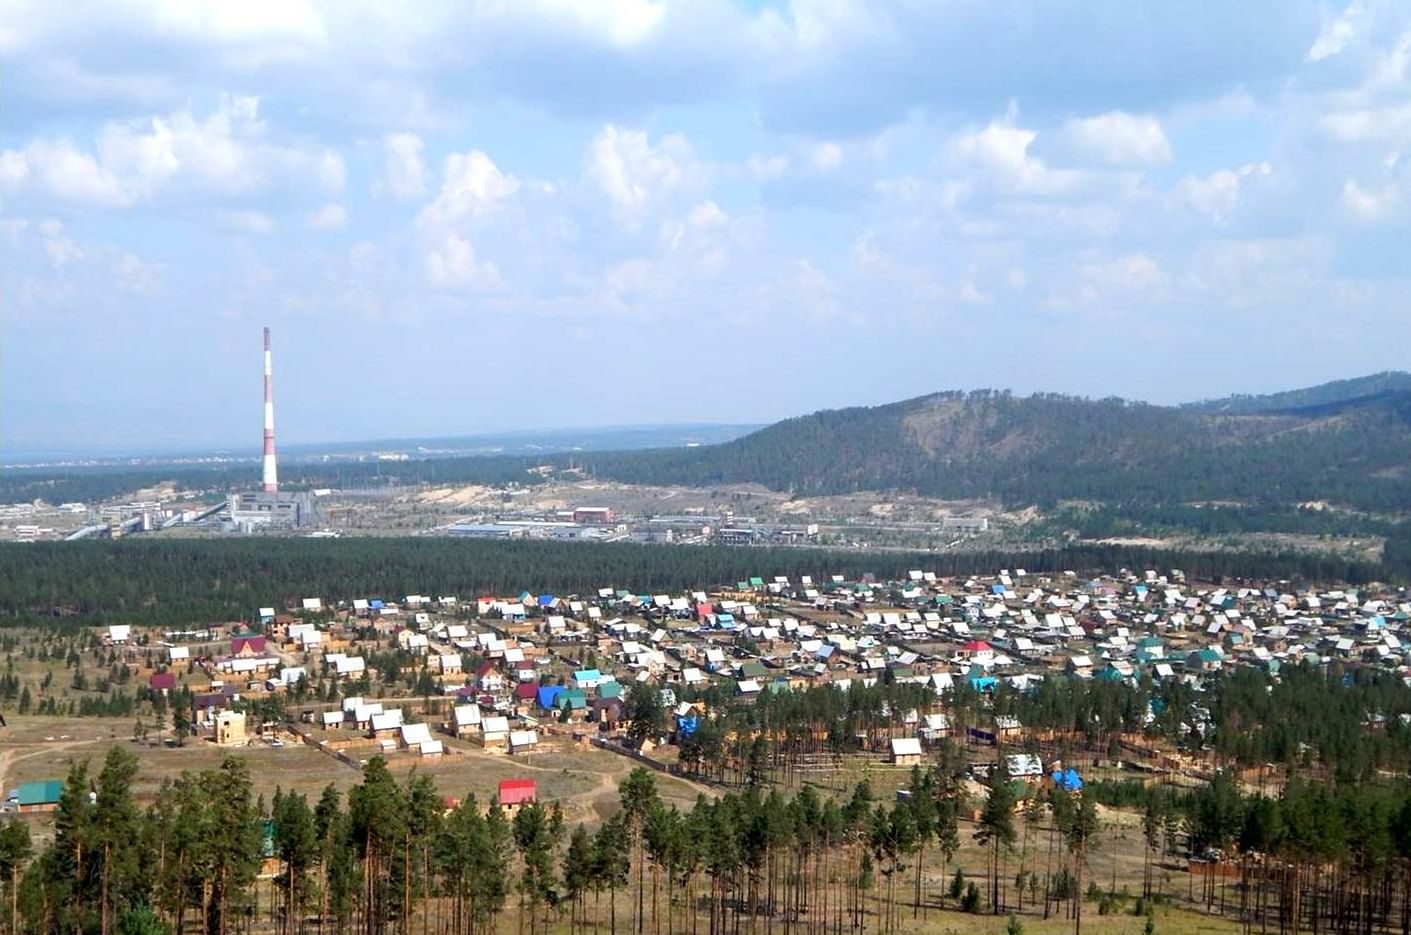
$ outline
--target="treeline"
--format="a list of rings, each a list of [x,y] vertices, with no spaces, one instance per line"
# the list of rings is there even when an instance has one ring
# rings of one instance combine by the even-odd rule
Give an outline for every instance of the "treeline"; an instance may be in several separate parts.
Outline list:
[[[604,478],[643,484],[702,485],[756,483],[801,495],[838,494],[866,490],[905,490],[948,499],[998,498],[1013,508],[1035,504],[1049,509],[1066,500],[1159,504],[1236,501],[1286,510],[1305,501],[1325,500],[1360,510],[1405,514],[1411,511],[1411,489],[1400,472],[1411,459],[1411,392],[1401,389],[1339,403],[1336,412],[1297,409],[1247,414],[1210,413],[1110,399],[1090,400],[1047,393],[1020,398],[1004,392],[945,393],[881,406],[825,411],[790,419],[726,443],[696,447],[537,456],[478,456],[390,462],[289,464],[282,474],[287,486],[352,488],[425,484],[531,484],[542,479],[530,469],[575,467]],[[223,491],[254,485],[256,466],[7,470],[0,478],[0,502],[98,500],[172,480],[182,489]]]
[[[1161,747],[1213,753],[1215,766],[1272,767],[1278,777],[1319,772],[1337,783],[1382,782],[1387,774],[1404,777],[1411,766],[1411,690],[1399,673],[1375,668],[1305,665],[1287,666],[1277,679],[1256,668],[1241,667],[1205,676],[1202,692],[1183,681],[1048,678],[1023,691],[1003,682],[992,692],[979,692],[963,678],[942,699],[952,737],[966,738],[971,727],[990,728],[997,716],[1016,716],[1029,733],[1021,747],[1038,752],[1043,734],[1056,738],[1044,752],[1074,764],[1087,752],[1109,759],[1133,758],[1121,745],[1124,738],[1144,736],[1166,742]],[[732,699],[732,684],[719,684],[702,691],[681,691],[684,699],[703,702],[715,714],[679,736],[680,766],[689,774],[726,782],[792,781],[809,777],[806,770],[833,756],[884,749],[889,737],[916,735],[919,714],[935,707],[931,688],[885,678],[841,692],[827,685],[780,693],[765,692],[745,706]],[[639,720],[656,724],[658,715],[648,711]],[[941,742],[943,762],[950,744]]]
[[[1215,536],[1263,532],[1324,536],[1369,535],[1400,535],[1406,523],[1372,517],[1352,516],[1340,511],[1292,505],[1222,504],[1201,505],[1138,501],[1097,505],[1081,508],[1067,507],[1058,509],[1044,517],[1044,524],[1051,528],[1073,530],[1085,538],[1182,533]]]
[[[976,719],[978,709],[1016,716],[1030,730],[1082,738],[1086,747],[1109,751],[1113,757],[1122,756],[1121,736],[1147,734],[1192,751],[1212,750],[1219,763],[1243,766],[1274,766],[1279,775],[1306,774],[1312,768],[1339,782],[1367,782],[1387,772],[1404,777],[1411,766],[1411,688],[1397,671],[1335,665],[1289,664],[1276,679],[1254,667],[1238,667],[1205,676],[1200,693],[1181,680],[1156,682],[1147,677],[1135,682],[1049,677],[1027,692],[1003,684],[987,699],[963,685],[947,697],[947,706],[961,726]]]
[[[0,624],[19,625],[66,620],[75,625],[122,622],[183,626],[196,622],[247,619],[255,607],[285,604],[309,596],[346,599],[367,595],[396,599],[408,593],[471,595],[521,592],[594,593],[601,587],[626,587],[642,592],[726,585],[757,575],[813,576],[820,583],[837,573],[856,581],[869,574],[892,580],[917,567],[945,575],[993,574],[999,568],[1023,567],[1031,573],[1096,573],[1123,568],[1179,569],[1202,580],[1268,579],[1359,583],[1395,577],[1389,568],[1324,556],[1282,552],[1201,552],[1090,545],[1024,552],[870,553],[808,549],[515,542],[367,538],[328,540],[262,538],[202,541],[158,539],[0,545]]]
[[[1208,785],[1178,796],[1158,792],[1142,807],[1150,887],[1152,857],[1166,849],[1177,834],[1185,834],[1190,853],[1204,862],[1191,870],[1190,889],[1200,882],[1200,898],[1209,908],[1233,914],[1265,931],[1359,933],[1411,931],[1411,787],[1289,781],[1278,796],[1245,793],[1231,775],[1222,772]],[[1227,870],[1237,868],[1235,880]]]
[[[936,697],[930,687],[883,678],[873,685],[857,685],[844,692],[829,685],[778,693],[763,691],[751,705],[739,705],[733,697],[733,683],[716,684],[703,691],[681,690],[682,699],[702,702],[714,715],[700,719],[693,729],[678,731],[679,762],[686,775],[758,785],[777,780],[791,782],[820,757],[835,758],[847,753],[879,750],[887,738],[914,734],[916,714],[933,706]],[[640,719],[635,711],[630,711],[634,728]]]
[[[1411,374],[1404,371],[1383,371],[1365,376],[1333,381],[1311,387],[1260,395],[1241,394],[1184,404],[1183,409],[1226,414],[1248,414],[1265,413],[1276,410],[1304,409],[1342,405],[1368,397],[1411,390]]]
[[[965,798],[958,772],[939,768],[915,769],[906,799],[877,802],[865,780],[842,799],[823,798],[808,786],[791,798],[757,786],[711,800],[702,795],[685,811],[662,801],[652,772],[637,768],[618,786],[620,809],[594,827],[569,828],[557,803],[530,803],[509,812],[493,799],[484,807],[472,796],[448,804],[430,777],[415,772],[400,784],[376,756],[345,796],[330,784],[316,800],[278,790],[269,802],[254,796],[248,769],[239,758],[227,757],[219,767],[165,781],[145,808],[132,795],[139,768],[133,755],[115,746],[94,775],[85,762],[73,765],[63,786],[51,842],[38,849],[21,818],[0,826],[0,876],[7,888],[9,930],[43,933],[202,931],[214,935],[259,929],[293,935],[314,932],[487,934],[507,928],[513,917],[520,931],[540,932],[566,920],[570,929],[727,933],[779,924],[786,931],[817,933],[866,930],[875,917],[880,931],[897,930],[904,903],[918,916],[934,901],[921,882],[927,851],[948,863],[960,848],[958,820]],[[996,858],[985,879],[991,909],[1005,909],[1003,857],[1014,844],[1014,803],[1008,783],[997,782],[974,835]],[[1094,812],[1063,797],[1052,803],[1075,863],[1062,879],[1081,878],[1082,847],[1097,826]],[[954,898],[961,908],[980,910],[980,890],[973,883]],[[1075,897],[1077,886],[1046,892],[1045,910]],[[274,874],[269,888],[258,882],[262,872]]]

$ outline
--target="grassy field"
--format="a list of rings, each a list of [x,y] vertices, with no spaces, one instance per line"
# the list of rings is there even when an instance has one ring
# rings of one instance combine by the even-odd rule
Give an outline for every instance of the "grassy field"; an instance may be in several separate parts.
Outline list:
[[[117,745],[137,755],[141,768],[134,791],[140,800],[153,796],[163,779],[218,766],[227,755],[237,756],[249,765],[256,793],[270,797],[277,787],[316,796],[329,782],[344,790],[359,781],[359,772],[331,756],[290,738],[281,749],[258,743],[247,747],[221,748],[205,740],[191,739],[181,748],[133,742],[127,720],[12,715],[0,749],[0,785],[7,791],[28,780],[62,779],[73,762],[87,759],[95,772],[110,746]],[[482,802],[488,801],[502,779],[526,777],[536,778],[541,799],[560,801],[570,822],[595,822],[616,810],[617,785],[635,766],[629,759],[594,748],[580,748],[558,738],[546,739],[535,753],[517,756],[483,750],[469,743],[445,739],[451,753],[437,760],[395,764],[393,772],[403,778],[416,769],[433,777],[443,795],[460,799],[472,793]],[[699,792],[713,793],[706,788],[668,776],[657,776],[662,798],[688,808]]]

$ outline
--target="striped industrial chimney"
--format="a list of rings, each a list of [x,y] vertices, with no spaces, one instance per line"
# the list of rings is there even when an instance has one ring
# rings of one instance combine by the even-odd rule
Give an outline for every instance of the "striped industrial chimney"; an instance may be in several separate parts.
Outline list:
[[[267,493],[277,493],[277,473],[274,434],[274,414],[272,392],[272,366],[270,328],[265,327],[263,332],[264,340],[264,412],[263,449],[263,491]]]

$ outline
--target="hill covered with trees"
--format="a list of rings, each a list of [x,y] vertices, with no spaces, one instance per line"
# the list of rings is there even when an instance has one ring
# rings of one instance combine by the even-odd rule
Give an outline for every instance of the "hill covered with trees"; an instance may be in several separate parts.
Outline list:
[[[1267,396],[1239,396],[1176,408],[1111,398],[1098,400],[1049,394],[1021,397],[1000,391],[944,392],[886,405],[828,410],[785,420],[726,443],[693,447],[571,454],[423,458],[409,461],[287,465],[281,474],[286,486],[353,488],[394,484],[530,484],[570,468],[626,483],[699,486],[753,482],[802,496],[894,489],[949,499],[994,498],[1011,507],[1052,507],[1062,500],[1143,506],[1234,502],[1281,509],[1312,501],[1397,517],[1411,515],[1411,374],[1394,372]],[[258,466],[40,470],[10,469],[0,479],[0,501],[102,499],[168,480],[182,489],[222,491],[253,484]]]
[[[1018,397],[1002,392],[942,393],[882,406],[826,411],[784,421],[730,443],[694,449],[597,456],[587,462],[597,474],[625,481],[694,485],[752,482],[805,495],[897,488],[945,498],[997,497],[1009,505],[1050,504],[1063,499],[1165,502],[1240,500],[1276,504],[1324,500],[1364,510],[1406,511],[1411,503],[1411,390],[1398,390],[1292,409],[1231,413],[1156,406],[1117,399],[1092,400],[1053,395]]]
[[[1245,414],[1292,409],[1299,409],[1343,403],[1391,393],[1411,391],[1411,373],[1400,371],[1384,371],[1362,377],[1333,381],[1315,386],[1263,395],[1242,394],[1185,404],[1182,408],[1196,411],[1231,414]]]

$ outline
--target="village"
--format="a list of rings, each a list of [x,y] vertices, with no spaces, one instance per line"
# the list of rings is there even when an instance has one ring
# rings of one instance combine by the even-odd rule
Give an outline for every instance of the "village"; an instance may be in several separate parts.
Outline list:
[[[1054,738],[984,704],[997,690],[1030,692],[1046,680],[1181,683],[1195,691],[1214,673],[1248,666],[1276,678],[1285,666],[1338,664],[1389,671],[1410,686],[1411,602],[1405,593],[1263,585],[1219,586],[1188,582],[1180,571],[1127,573],[1093,578],[1014,571],[950,580],[917,569],[899,581],[753,577],[728,588],[679,594],[642,594],[607,586],[590,595],[518,594],[503,596],[309,597],[254,609],[249,621],[202,624],[180,633],[116,623],[91,634],[94,657],[114,660],[154,713],[138,716],[141,740],[181,752],[209,745],[225,748],[314,748],[329,759],[328,771],[360,767],[377,754],[393,764],[439,763],[440,773],[488,756],[532,763],[538,753],[596,747],[682,776],[693,773],[683,755],[698,727],[768,697],[829,686],[840,691],[884,685],[916,687],[914,708],[892,711],[845,747],[850,757],[803,757],[805,769],[845,771],[859,761],[883,774],[928,761],[940,741],[962,741],[978,778],[1003,756],[1010,776],[1031,781],[1081,782],[1074,769],[1052,757]],[[1097,763],[1177,776],[1205,770],[1199,743],[1179,751],[1134,742],[1122,756],[1100,749],[1081,765]],[[7,789],[9,809],[40,810],[57,804],[57,775]],[[1208,728],[1202,706],[1181,713],[1187,735],[1199,739]],[[632,731],[633,712],[654,722]],[[980,701],[956,711],[960,693]]]

